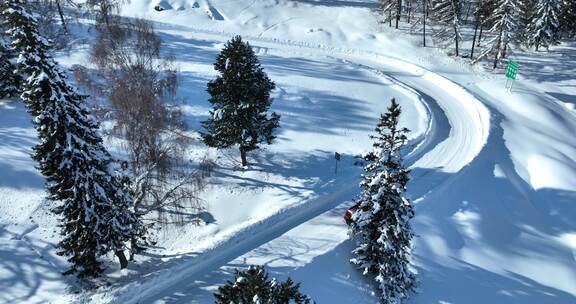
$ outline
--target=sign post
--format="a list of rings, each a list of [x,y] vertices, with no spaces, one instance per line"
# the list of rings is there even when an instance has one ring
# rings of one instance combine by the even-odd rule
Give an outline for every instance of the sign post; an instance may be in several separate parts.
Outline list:
[[[505,73],[507,80],[505,86],[506,89],[510,92],[511,92],[512,87],[517,76],[518,71],[520,66],[519,66],[518,62],[515,61],[510,59],[508,63],[506,71],[506,75]],[[508,88],[508,86],[509,82],[510,84]]]
[[[341,154],[337,152],[336,151],[334,155],[335,159],[335,174],[337,175],[338,166],[338,162],[339,162],[341,158]]]

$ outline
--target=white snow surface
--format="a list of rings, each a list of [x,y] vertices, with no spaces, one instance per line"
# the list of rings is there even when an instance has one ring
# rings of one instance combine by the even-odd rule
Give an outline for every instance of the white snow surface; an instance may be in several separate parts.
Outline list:
[[[217,74],[211,66],[223,45],[233,34],[240,34],[254,47],[266,72],[277,85],[272,109],[282,115],[277,142],[249,155],[250,167],[240,168],[237,150],[215,151],[195,142],[189,150],[193,161],[208,153],[217,164],[210,186],[202,195],[206,203],[205,213],[189,215],[208,221],[203,225],[170,226],[158,233],[158,245],[120,273],[111,262],[101,288],[76,293],[81,287],[75,279],[59,275],[67,267],[64,259],[56,255],[53,246],[58,240],[57,220],[49,213],[50,205],[44,201],[43,180],[29,156],[36,139],[29,117],[20,101],[0,101],[0,303],[212,303],[214,289],[233,278],[233,268],[262,264],[279,280],[291,276],[318,303],[377,303],[370,282],[348,263],[353,246],[341,216],[358,192],[360,168],[353,165],[354,157],[370,149],[370,135],[380,113],[385,111],[391,97],[395,97],[403,109],[401,124],[412,130],[406,161],[413,173],[407,194],[416,205],[414,259],[421,287],[408,303],[523,303],[576,303],[576,78],[576,45],[560,45],[548,55],[525,53],[516,55],[521,64],[519,79],[510,94],[504,88],[504,75],[470,67],[466,62],[450,58],[431,48],[422,49],[409,35],[379,26],[372,10],[378,3],[365,0],[265,0],[241,1],[219,0],[133,0],[121,10],[125,16],[151,19],[165,43],[164,52],[175,56],[183,81],[178,95],[184,100],[182,109],[192,134],[201,130],[200,122],[210,115],[205,84]],[[78,46],[71,54],[60,54],[57,60],[65,65],[88,64],[86,46]],[[343,155],[335,175],[334,151]],[[153,10],[159,4],[164,11]]]

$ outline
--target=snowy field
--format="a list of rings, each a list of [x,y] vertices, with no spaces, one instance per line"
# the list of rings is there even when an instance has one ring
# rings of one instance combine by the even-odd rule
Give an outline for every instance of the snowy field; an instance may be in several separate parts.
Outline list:
[[[219,0],[133,0],[122,9],[121,15],[152,20],[164,43],[164,53],[175,56],[182,80],[178,96],[183,100],[182,109],[192,136],[201,129],[200,122],[207,118],[209,107],[206,83],[217,75],[212,65],[223,44],[235,34],[240,34],[253,46],[270,78],[277,83],[272,110],[282,115],[276,143],[249,155],[252,166],[242,170],[237,151],[215,151],[195,141],[188,152],[196,160],[208,153],[217,163],[209,188],[201,195],[205,202],[204,225],[171,226],[157,234],[158,245],[120,273],[111,263],[101,288],[78,293],[81,287],[73,278],[60,276],[67,263],[53,251],[57,240],[56,221],[43,200],[43,180],[29,156],[37,137],[21,102],[0,100],[0,303],[213,303],[212,292],[233,277],[233,269],[254,264],[265,265],[278,278],[292,277],[318,303],[378,303],[371,286],[348,262],[353,247],[341,216],[359,190],[360,167],[354,166],[355,156],[370,149],[370,135],[378,117],[394,96],[404,109],[400,124],[412,130],[406,161],[412,171],[408,194],[416,205],[414,255],[420,282],[419,292],[408,303],[479,304],[490,303],[553,304],[576,303],[576,45],[563,44],[546,53],[515,53],[521,65],[519,77],[511,93],[505,91],[503,73],[482,70],[458,59],[449,58],[436,48],[420,48],[418,38],[378,25],[374,0],[261,0],[245,1]],[[77,44],[71,52],[58,54],[59,63],[88,65],[87,45]],[[335,173],[334,151],[344,155]],[[91,36],[80,26],[76,34],[80,37]],[[153,9],[158,5],[165,9],[160,12]]]

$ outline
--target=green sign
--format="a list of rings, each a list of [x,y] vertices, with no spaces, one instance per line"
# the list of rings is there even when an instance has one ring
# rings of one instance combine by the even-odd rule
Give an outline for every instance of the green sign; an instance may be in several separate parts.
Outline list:
[[[506,71],[506,77],[510,79],[515,80],[519,69],[519,64],[516,62],[512,60],[509,60],[508,63]]]

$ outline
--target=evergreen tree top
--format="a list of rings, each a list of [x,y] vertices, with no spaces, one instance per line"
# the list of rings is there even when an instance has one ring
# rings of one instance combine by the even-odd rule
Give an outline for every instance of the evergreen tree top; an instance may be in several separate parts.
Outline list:
[[[374,150],[369,158],[383,158],[389,161],[401,161],[401,157],[399,153],[400,148],[407,142],[407,138],[406,134],[410,132],[406,127],[399,128],[398,125],[400,116],[402,111],[400,106],[393,97],[386,113],[381,115],[375,130],[376,134],[369,137],[374,140],[375,140],[373,144]]]
[[[209,120],[202,122],[207,131],[203,136],[204,142],[211,147],[226,148],[236,144],[240,145],[243,160],[245,164],[244,153],[258,148],[260,143],[265,142],[269,144],[275,139],[273,132],[279,125],[279,115],[272,112],[268,118],[268,112],[272,103],[270,93],[275,87],[274,82],[266,75],[250,45],[239,36],[235,36],[227,43],[216,59],[214,67],[221,74],[208,83],[207,90],[210,95],[209,102],[213,105]]]
[[[220,287],[214,295],[216,299],[216,303],[223,304],[247,304],[251,303],[260,304],[286,304],[290,303],[301,304],[306,304],[310,303],[310,299],[299,291],[300,284],[295,284],[290,277],[285,281],[280,283],[275,279],[270,280],[265,270],[262,266],[250,266],[247,270],[243,271],[235,270],[235,277],[233,281],[228,281],[226,285]]]

